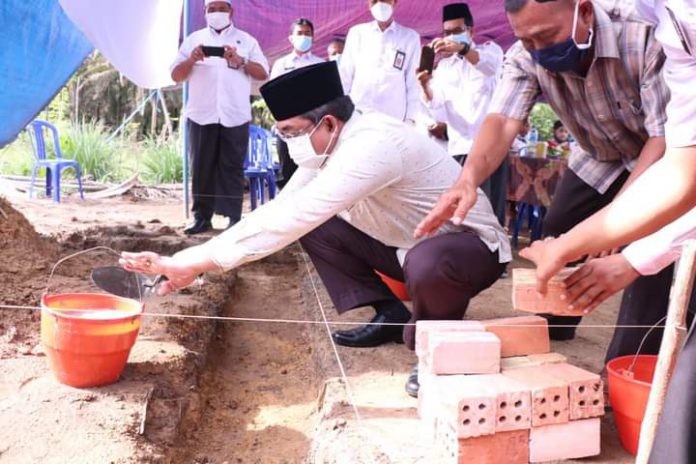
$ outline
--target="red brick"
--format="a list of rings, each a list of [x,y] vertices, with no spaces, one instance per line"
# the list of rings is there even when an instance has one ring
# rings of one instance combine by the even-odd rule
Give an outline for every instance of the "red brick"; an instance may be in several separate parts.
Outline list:
[[[567,361],[567,358],[563,355],[559,353],[553,353],[538,354],[524,356],[505,358],[501,359],[501,371],[524,367],[532,367],[555,363],[562,363]]]
[[[524,356],[534,354],[541,354],[550,352],[550,344],[547,320],[542,317],[536,316],[522,316],[520,317],[515,317],[495,319],[482,322],[485,329],[499,337],[501,341],[501,357]]]
[[[599,375],[566,363],[560,363],[547,366],[547,370],[548,374],[561,379],[568,383],[569,387],[570,421],[598,417],[604,415],[604,392],[603,383]]]
[[[501,346],[500,339],[492,333],[484,332],[445,332],[443,333],[435,333],[429,336],[427,364],[431,372],[437,374],[491,374],[500,372],[500,352]]]
[[[563,424],[532,428],[530,432],[530,462],[535,463],[581,458],[600,455],[600,419],[595,418],[569,422]]]
[[[582,313],[568,309],[568,302],[560,298],[565,289],[562,282],[566,278],[576,270],[575,268],[567,268],[563,270],[549,281],[546,295],[541,295],[537,292],[536,285],[537,282],[535,269],[513,269],[513,306],[516,310],[534,313],[544,313],[560,315],[582,315]]]
[[[531,426],[531,390],[523,383],[501,374],[496,375],[482,376],[480,377],[488,377],[487,381],[497,390],[496,405],[496,433],[529,429]]]
[[[482,324],[478,321],[448,320],[419,320],[416,324],[416,342],[415,351],[419,358],[427,356],[428,348],[428,339],[430,335],[434,333],[453,332],[480,332],[485,330]]]
[[[497,390],[493,385],[479,378],[483,376],[449,375],[451,376],[436,376],[430,385],[432,387],[431,394],[432,401],[436,402],[437,422],[451,426],[456,432],[458,438],[464,438],[491,434],[495,433],[496,417]]]
[[[451,428],[439,425],[437,439],[434,449],[436,453],[432,462],[440,464],[529,464],[529,430],[523,430],[508,432],[503,432],[485,436],[463,439],[458,439]]]
[[[540,366],[538,367],[527,367],[505,371],[503,375],[510,377],[520,382],[531,390],[532,404],[532,426],[537,427],[545,425],[564,423],[569,421],[569,391],[567,382],[546,373],[548,366]]]

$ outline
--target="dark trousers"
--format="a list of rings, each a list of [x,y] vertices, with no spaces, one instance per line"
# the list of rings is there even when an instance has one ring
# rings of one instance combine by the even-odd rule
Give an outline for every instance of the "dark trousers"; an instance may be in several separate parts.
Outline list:
[[[422,241],[408,252],[402,269],[396,255],[396,248],[389,247],[371,237],[339,218],[333,218],[301,238],[300,242],[312,260],[339,314],[354,308],[371,305],[376,302],[395,299],[394,295],[376,274],[375,269],[392,278],[405,282],[413,303],[412,324],[421,319],[442,320],[462,319],[471,298],[495,283],[504,270],[505,264],[498,263],[498,253],[490,251],[477,235],[468,231],[440,235]],[[413,350],[415,342],[415,326],[406,326],[404,330],[404,342]]]
[[[696,462],[696,401],[696,337],[692,323],[692,328],[684,347],[677,361],[674,373],[668,389],[653,448],[649,462],[653,464],[688,464]],[[692,293],[690,309],[692,315],[696,308],[696,293]]]
[[[247,153],[249,136],[249,123],[230,128],[217,124],[201,125],[189,120],[189,152],[192,168],[192,189],[193,201],[192,210],[196,219],[210,219],[214,213],[226,216],[234,221],[238,221],[241,217],[244,188],[244,162]]]
[[[506,227],[507,199],[507,193],[509,178],[509,161],[507,157],[502,163],[484,182],[480,187],[484,192],[488,198],[495,214],[498,219],[501,226]],[[468,155],[454,155],[453,157],[459,164],[463,166]]]
[[[280,176],[279,174],[276,184],[281,188],[288,182],[298,167],[291,158],[289,154],[288,146],[280,137],[276,136],[276,145],[279,158],[280,168]]]

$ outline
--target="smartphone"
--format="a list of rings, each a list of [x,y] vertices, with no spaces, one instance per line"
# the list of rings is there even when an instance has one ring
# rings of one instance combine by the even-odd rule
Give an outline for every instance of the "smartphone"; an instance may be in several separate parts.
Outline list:
[[[224,48],[219,46],[207,46],[203,45],[202,48],[205,57],[224,57]]]
[[[423,46],[421,52],[420,62],[418,70],[419,72],[426,71],[432,73],[434,68],[435,57],[435,53],[432,47],[428,46]]]

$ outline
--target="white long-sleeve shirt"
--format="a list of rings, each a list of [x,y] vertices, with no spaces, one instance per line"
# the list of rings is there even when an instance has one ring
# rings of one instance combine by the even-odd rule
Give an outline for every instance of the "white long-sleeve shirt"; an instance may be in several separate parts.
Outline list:
[[[310,52],[300,55],[294,51],[276,60],[272,67],[270,79],[273,79],[287,73],[300,68],[314,64],[324,62],[324,60],[316,56]]]
[[[501,72],[504,55],[503,50],[493,42],[487,42],[481,45],[474,45],[474,49],[480,54],[479,62],[475,65],[457,55],[441,60],[434,72],[430,87],[434,98],[429,101],[423,95],[423,101],[435,120],[447,123],[449,140],[448,149],[451,156],[468,154],[475,138],[485,117]]]
[[[655,36],[662,46],[666,57],[663,72],[665,81],[672,95],[666,107],[667,119],[665,127],[666,144],[670,147],[686,147],[696,145],[696,92],[693,87],[696,82],[696,0],[636,0],[636,8],[644,18],[656,25]]]
[[[203,125],[218,123],[226,127],[235,127],[251,121],[251,108],[250,101],[252,78],[241,69],[233,69],[228,66],[227,61],[219,57],[207,57],[202,61],[196,62],[188,79],[189,85],[189,97],[185,110],[186,117],[198,124]],[[249,34],[231,26],[219,33],[209,27],[193,32],[183,41],[176,59],[171,68],[172,70],[178,65],[189,58],[194,49],[200,45],[236,47],[238,55],[248,60],[260,64],[268,72],[268,63],[257,41]]]
[[[417,32],[394,22],[383,32],[375,21],[354,26],[349,30],[340,64],[341,76],[344,90],[358,107],[380,111],[398,119],[415,121],[418,108],[420,91],[416,78],[416,72],[420,59],[420,38]]]
[[[687,240],[696,239],[696,207],[683,216],[653,234],[633,243],[623,250],[624,257],[628,260],[632,267],[642,275],[652,275],[659,272],[679,258],[684,244]]]
[[[336,146],[323,168],[317,170],[300,167],[277,198],[257,209],[225,232],[202,246],[203,252],[221,268],[227,270],[269,255],[285,247],[336,215],[368,235],[388,246],[407,251],[418,242],[413,236],[415,228],[434,206],[440,195],[448,190],[458,177],[461,167],[441,148],[424,135],[400,121],[377,112],[362,113],[357,110],[343,128]],[[508,236],[499,224],[486,195],[479,191],[478,200],[467,216],[463,225],[458,227],[448,223],[438,233],[445,233],[460,230],[473,230],[492,252],[498,251],[500,263],[512,261]]]

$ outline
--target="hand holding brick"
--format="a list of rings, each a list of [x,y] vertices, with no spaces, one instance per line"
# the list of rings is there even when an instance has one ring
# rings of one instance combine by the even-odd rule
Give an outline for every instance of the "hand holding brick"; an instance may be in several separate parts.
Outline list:
[[[565,287],[563,281],[573,273],[577,269],[573,268],[566,268],[549,280],[546,294],[542,295],[537,292],[536,287],[537,282],[535,269],[518,268],[513,270],[513,306],[515,310],[536,313],[542,313],[547,314],[581,316],[585,314],[581,311],[568,309],[568,302],[560,296],[565,293]]]

